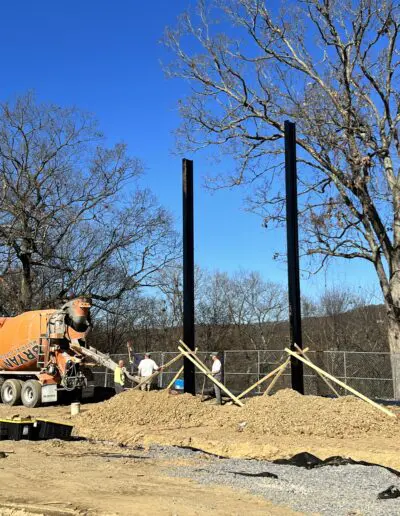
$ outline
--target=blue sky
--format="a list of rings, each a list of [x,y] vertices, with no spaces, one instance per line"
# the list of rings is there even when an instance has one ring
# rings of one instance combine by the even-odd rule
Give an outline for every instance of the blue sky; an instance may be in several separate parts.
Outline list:
[[[170,59],[166,50],[160,43],[165,25],[174,25],[177,17],[188,5],[188,0],[154,0],[147,2],[131,0],[39,1],[18,0],[14,2],[3,2],[0,24],[1,64],[0,101],[10,99],[30,89],[35,91],[39,100],[49,101],[63,105],[74,105],[95,114],[103,131],[111,143],[122,140],[128,144],[130,153],[141,158],[147,167],[144,183],[153,190],[159,199],[174,215],[179,231],[181,226],[181,157],[173,154],[174,142],[173,131],[179,124],[177,102],[187,91],[187,85],[178,81],[166,80],[159,62]],[[286,283],[287,275],[285,265],[272,260],[273,252],[285,250],[285,233],[262,229],[260,218],[243,211],[244,192],[240,190],[211,193],[203,188],[203,179],[210,171],[206,155],[200,153],[193,156],[196,176],[195,187],[196,260],[199,266],[231,272],[240,268],[258,270],[267,279]],[[348,284],[357,289],[367,287],[369,292],[375,285],[375,275],[370,265],[357,262],[350,263],[342,260],[330,266],[328,270],[302,282],[303,293],[310,295],[320,292],[327,286]]]

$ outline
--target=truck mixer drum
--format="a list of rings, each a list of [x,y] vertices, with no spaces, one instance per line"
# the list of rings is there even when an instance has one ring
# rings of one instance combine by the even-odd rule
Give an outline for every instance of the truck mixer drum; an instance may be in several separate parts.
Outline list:
[[[85,345],[86,337],[92,326],[90,316],[91,300],[85,296],[68,301],[61,308],[26,312],[14,317],[0,318],[0,374],[1,396],[3,403],[14,405],[20,403],[32,408],[42,403],[57,401],[57,390],[69,390],[87,387],[87,379],[81,369],[81,363],[84,371],[86,358],[78,351]]]
[[[90,298],[78,298],[80,299],[75,299],[68,302],[61,308],[65,314],[66,324],[71,327],[78,332],[82,332],[86,333],[91,327],[90,308],[92,304]]]

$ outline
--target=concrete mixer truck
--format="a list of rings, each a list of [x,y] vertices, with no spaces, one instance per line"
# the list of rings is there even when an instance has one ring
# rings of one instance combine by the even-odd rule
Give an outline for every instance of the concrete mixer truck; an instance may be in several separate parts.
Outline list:
[[[84,296],[67,302],[61,309],[53,309],[26,312],[14,317],[0,318],[0,371],[1,401],[9,406],[21,403],[27,407],[33,408],[43,403],[56,402],[59,390],[71,391],[85,388],[91,375],[91,367],[101,365],[113,370],[116,365],[109,357],[92,348],[86,348],[86,337],[91,328],[90,310],[91,300]]]

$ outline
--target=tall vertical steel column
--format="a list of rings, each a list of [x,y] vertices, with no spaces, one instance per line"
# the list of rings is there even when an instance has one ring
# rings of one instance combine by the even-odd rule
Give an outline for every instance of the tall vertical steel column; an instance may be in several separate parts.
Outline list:
[[[183,340],[193,351],[195,348],[195,329],[194,306],[194,225],[193,202],[193,161],[186,159],[182,159],[183,206]],[[195,368],[192,362],[184,357],[184,392],[195,395]]]
[[[291,349],[295,351],[294,344],[302,348],[301,310],[300,297],[299,251],[298,234],[298,215],[297,192],[296,134],[296,128],[294,123],[285,120],[284,124],[285,146],[286,194],[287,240],[288,274],[289,321],[290,325],[290,339]],[[302,394],[304,394],[303,363],[291,356],[291,370],[292,388]]]

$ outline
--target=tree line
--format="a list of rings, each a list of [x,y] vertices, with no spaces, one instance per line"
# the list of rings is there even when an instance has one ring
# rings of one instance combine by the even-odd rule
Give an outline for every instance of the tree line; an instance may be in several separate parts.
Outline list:
[[[195,305],[196,321],[196,345],[203,351],[246,350],[282,350],[288,343],[289,335],[286,286],[266,280],[258,272],[241,270],[232,274],[217,271],[211,272],[197,268]],[[154,351],[175,351],[178,339],[182,337],[182,293],[181,272],[178,266],[161,272],[160,294],[129,296],[112,303],[106,312],[99,313],[92,338],[100,348],[111,353],[127,353],[127,341],[132,341],[135,352]],[[344,287],[333,287],[312,298],[303,296],[303,335],[304,345],[315,351],[389,351],[386,334],[386,314],[383,305],[372,305],[373,298]]]
[[[140,182],[144,167],[140,160],[129,155],[125,144],[121,143],[109,146],[93,115],[77,109],[37,102],[33,94],[29,93],[11,102],[0,103],[0,311],[2,315],[9,316],[28,310],[57,306],[65,299],[77,293],[89,293],[98,308],[142,287],[155,285],[155,272],[161,270],[179,254],[179,241],[173,227],[172,217],[148,189],[141,187]]]
[[[172,217],[157,201],[150,191],[139,186],[144,164],[129,155],[124,143],[109,146],[94,117],[77,109],[37,102],[33,94],[27,93],[13,102],[0,104],[0,156],[1,178],[0,229],[0,311],[2,316],[12,316],[24,311],[58,306],[71,295],[86,293],[93,297],[96,326],[93,338],[96,345],[109,352],[124,352],[127,339],[134,339],[138,350],[175,349],[177,339],[181,336],[182,314],[182,280],[180,267],[176,260],[181,252],[179,238],[174,230]],[[196,268],[196,317],[198,344],[202,349],[281,349],[288,339],[286,287],[264,279],[255,271],[241,271],[230,275],[224,272],[211,272]],[[303,307],[305,340],[315,349],[387,349],[382,333],[387,324],[386,316],[372,307],[369,300],[346,289],[333,289],[314,299],[303,298]]]
[[[183,13],[175,27],[166,29],[165,42],[172,54],[171,63],[166,68],[167,75],[190,84],[191,88],[179,104],[182,122],[178,132],[180,148],[193,151],[210,147],[218,157],[222,152],[231,155],[235,165],[225,174],[218,172],[210,180],[210,188],[250,186],[249,208],[262,216],[267,227],[285,225],[283,174],[283,136],[285,118],[296,123],[299,172],[299,204],[302,252],[314,270],[334,257],[367,261],[376,273],[387,313],[387,336],[392,354],[392,367],[396,385],[400,386],[400,92],[400,4],[394,0],[313,0],[269,2],[262,0],[198,0],[195,6]]]

